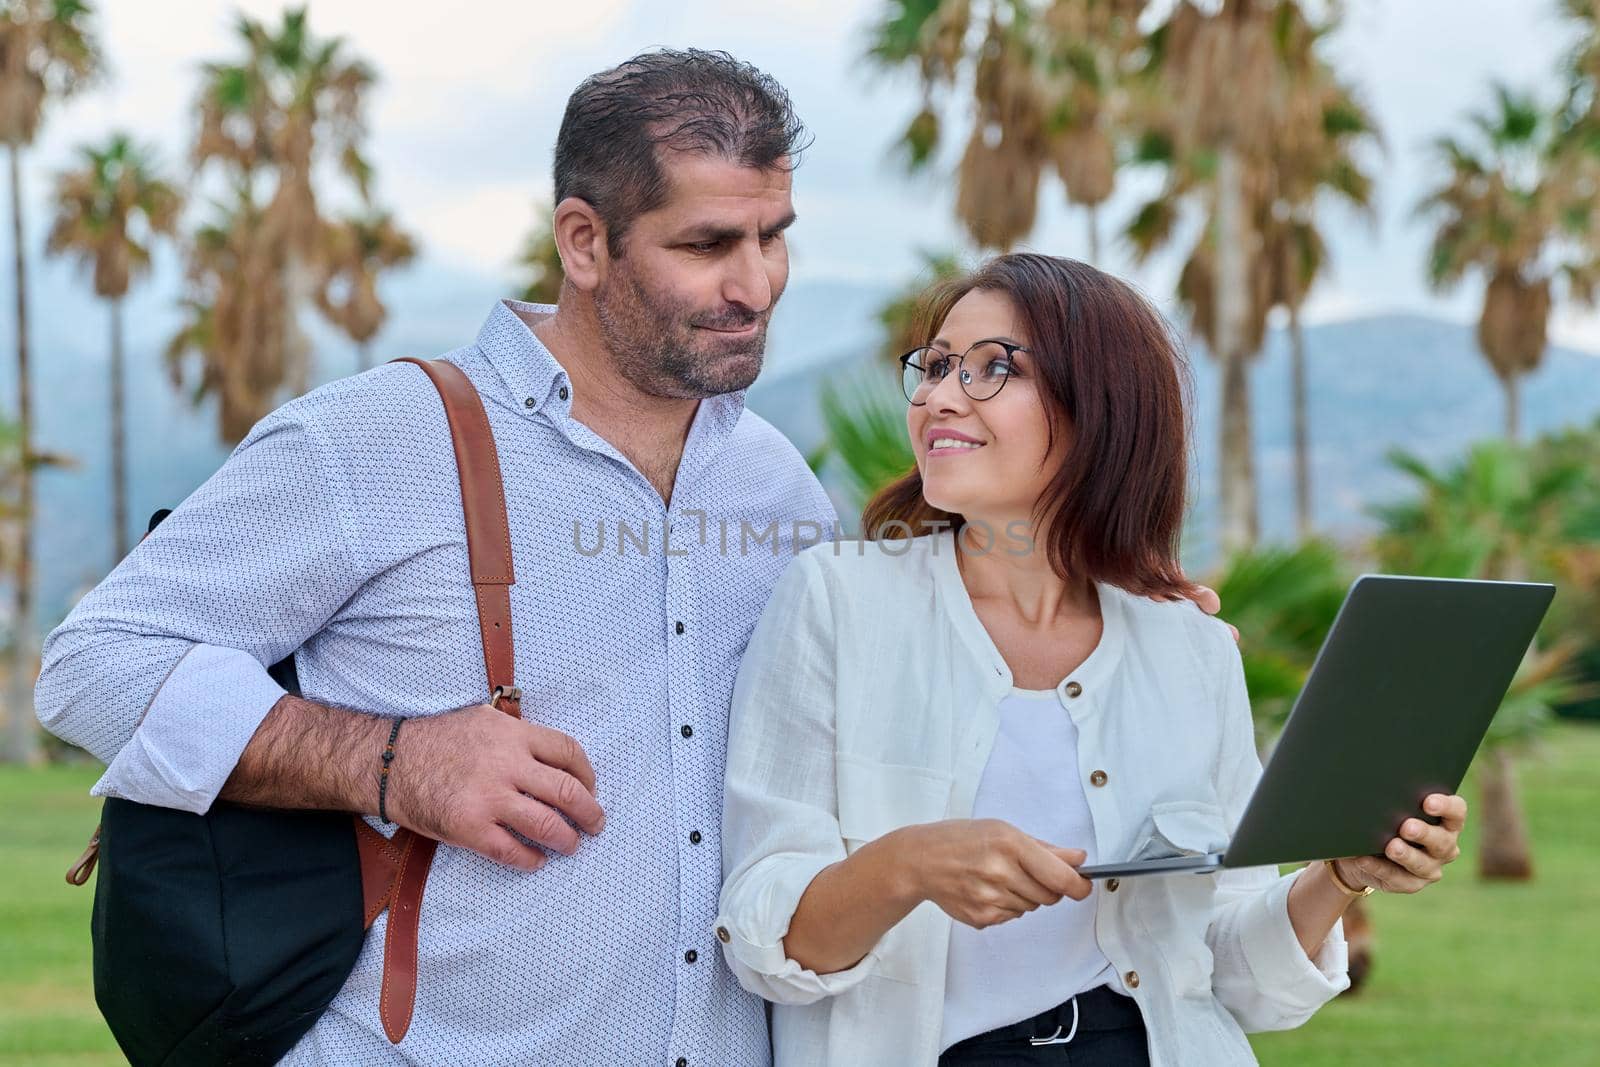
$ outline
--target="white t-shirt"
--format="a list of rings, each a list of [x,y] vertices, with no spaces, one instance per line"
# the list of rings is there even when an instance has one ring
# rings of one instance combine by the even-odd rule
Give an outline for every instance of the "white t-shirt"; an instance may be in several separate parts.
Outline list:
[[[1081,902],[1066,898],[1054,905],[1040,907],[1013,920],[980,930],[960,922],[952,923],[947,961],[941,1050],[971,1036],[1026,1019],[1104,983],[1118,987],[1115,971],[1095,940],[1096,892]],[[1078,771],[1078,732],[1057,691],[1013,690],[999,703],[999,728],[975,796],[972,817],[999,819],[1053,845],[1086,849],[1089,863],[1096,862],[1094,827]]]

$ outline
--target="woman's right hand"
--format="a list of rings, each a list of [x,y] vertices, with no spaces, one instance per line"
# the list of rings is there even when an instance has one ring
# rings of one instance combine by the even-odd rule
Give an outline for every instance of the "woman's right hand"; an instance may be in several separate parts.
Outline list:
[[[903,835],[904,854],[913,890],[919,900],[931,900],[955,920],[980,929],[1014,919],[1040,906],[1058,903],[1064,896],[1080,901],[1089,895],[1092,884],[1074,869],[1085,861],[1086,853],[1080,849],[1055,846],[1030,836],[1009,823],[995,819],[961,819],[909,826],[896,833]]]

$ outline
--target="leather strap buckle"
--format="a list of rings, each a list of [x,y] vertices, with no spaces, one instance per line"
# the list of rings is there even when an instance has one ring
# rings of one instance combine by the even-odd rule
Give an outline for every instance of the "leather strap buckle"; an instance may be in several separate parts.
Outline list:
[[[520,702],[522,695],[520,688],[514,685],[496,685],[492,691],[491,696],[491,703],[497,703],[502,700],[515,701]]]

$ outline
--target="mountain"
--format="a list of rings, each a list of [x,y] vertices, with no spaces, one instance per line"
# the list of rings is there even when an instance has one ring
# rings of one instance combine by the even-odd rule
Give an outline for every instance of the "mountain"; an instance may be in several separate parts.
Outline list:
[[[1404,490],[1404,480],[1385,469],[1384,452],[1399,444],[1429,459],[1444,458],[1500,427],[1500,391],[1474,347],[1471,328],[1418,316],[1390,315],[1309,328],[1313,475],[1319,526],[1350,535],[1371,527],[1363,509],[1371,502]],[[77,465],[40,474],[37,530],[39,623],[47,630],[110,566],[105,309],[80,293],[84,287],[54,264],[41,271],[36,329],[39,447],[72,455]],[[773,320],[766,369],[746,402],[809,453],[825,435],[816,400],[824,379],[859,388],[867,375],[881,375],[882,387],[898,397],[890,367],[874,357],[879,333],[874,316],[891,288],[826,282],[792,284]],[[130,508],[140,531],[150,511],[179,502],[222,463],[229,451],[215,439],[215,409],[208,403],[195,407],[169,383],[159,352],[178,324],[168,296],[176,285],[175,264],[158,264],[156,283],[128,302]],[[493,275],[421,267],[396,276],[384,291],[395,317],[373,353],[378,361],[406,354],[434,355],[469,341],[505,283]],[[1252,378],[1265,533],[1285,539],[1293,532],[1286,337],[1274,333]],[[1600,358],[1557,348],[1525,387],[1524,425],[1530,434],[1600,416]],[[1213,365],[1198,350],[1194,356],[1198,496],[1185,555],[1197,568],[1210,558],[1218,380]],[[319,383],[355,370],[353,348],[320,325],[313,325]],[[835,474],[824,475],[844,514],[854,510]],[[10,375],[0,375],[0,410],[12,410]],[[0,315],[0,338],[10,337],[10,324]]]

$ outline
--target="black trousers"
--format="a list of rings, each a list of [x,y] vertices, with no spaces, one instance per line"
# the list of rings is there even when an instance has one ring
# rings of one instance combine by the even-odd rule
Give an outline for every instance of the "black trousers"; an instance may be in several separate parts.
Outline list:
[[[1139,1009],[1132,999],[1102,986],[1077,996],[1078,1027],[1070,1043],[1034,1046],[1029,1038],[1066,1037],[1073,1029],[1073,1006],[1071,1000],[1023,1021],[970,1037],[951,1046],[939,1057],[939,1067],[1025,1067],[1045,1064],[1061,1067],[1149,1067],[1146,1032]]]

